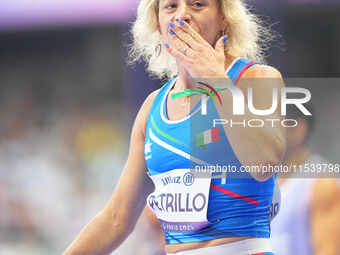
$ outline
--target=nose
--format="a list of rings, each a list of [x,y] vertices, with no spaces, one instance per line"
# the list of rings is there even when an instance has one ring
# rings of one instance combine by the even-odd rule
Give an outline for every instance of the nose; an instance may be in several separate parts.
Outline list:
[[[177,23],[180,19],[184,21],[188,24],[190,24],[191,20],[189,17],[179,17],[181,18],[176,18]]]
[[[179,5],[175,16],[175,21],[177,21],[177,23],[180,19],[184,21],[190,25],[191,19],[190,11],[186,3],[181,3],[183,4]]]

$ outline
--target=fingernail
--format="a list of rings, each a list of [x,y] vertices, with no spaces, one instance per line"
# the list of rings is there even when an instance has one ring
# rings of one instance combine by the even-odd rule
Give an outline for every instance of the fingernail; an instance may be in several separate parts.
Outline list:
[[[168,23],[171,28],[174,28],[175,26],[175,24],[173,22],[169,21]]]
[[[185,22],[183,20],[179,19],[178,22],[180,25],[180,26],[184,26]]]
[[[168,32],[170,35],[174,35],[175,34],[174,31],[170,28],[169,27]]]
[[[228,36],[226,34],[223,39],[224,46],[226,44],[228,40]]]
[[[164,43],[164,46],[167,48],[169,48],[169,44],[168,43]]]

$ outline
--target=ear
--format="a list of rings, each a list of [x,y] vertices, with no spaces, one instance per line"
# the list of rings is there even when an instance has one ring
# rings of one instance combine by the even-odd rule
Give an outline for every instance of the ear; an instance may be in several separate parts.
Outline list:
[[[160,35],[162,35],[161,30],[159,23],[158,23],[156,27],[156,28]]]
[[[225,17],[223,17],[223,25],[226,27],[230,26],[229,25],[229,23]]]
[[[229,23],[225,17],[223,17],[222,24],[225,30],[229,27]]]
[[[222,16],[221,29],[222,31],[226,31],[226,33],[229,26],[229,24],[227,20],[223,14]]]

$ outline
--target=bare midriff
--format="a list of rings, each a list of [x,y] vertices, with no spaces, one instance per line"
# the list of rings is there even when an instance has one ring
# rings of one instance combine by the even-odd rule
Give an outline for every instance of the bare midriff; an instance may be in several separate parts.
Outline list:
[[[220,245],[239,241],[254,238],[252,237],[229,237],[227,238],[222,238],[211,240],[200,242],[184,243],[178,244],[174,244],[166,245],[165,249],[167,253],[174,253],[187,250],[190,250],[202,248],[211,247]]]

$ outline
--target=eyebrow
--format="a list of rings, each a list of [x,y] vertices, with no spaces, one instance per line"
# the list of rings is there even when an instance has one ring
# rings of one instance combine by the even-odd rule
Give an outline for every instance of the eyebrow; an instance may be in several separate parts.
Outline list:
[[[159,4],[160,3],[167,2],[171,0],[157,0]],[[177,2],[178,0],[175,1]]]

